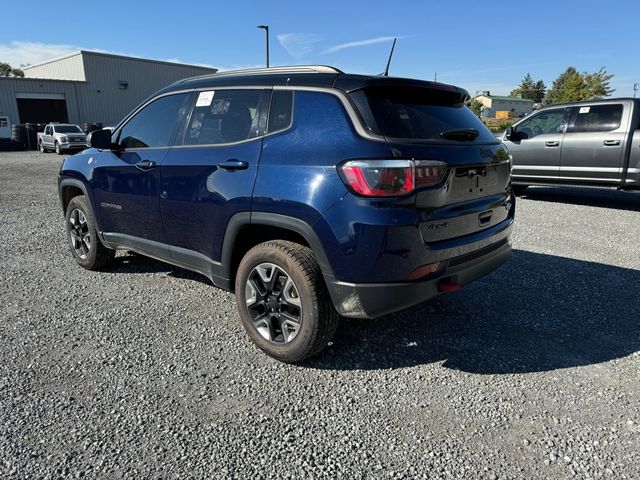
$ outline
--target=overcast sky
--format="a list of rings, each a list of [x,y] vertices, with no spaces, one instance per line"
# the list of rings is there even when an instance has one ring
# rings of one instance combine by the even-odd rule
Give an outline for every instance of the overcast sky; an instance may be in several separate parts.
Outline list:
[[[394,75],[432,79],[459,85],[473,93],[477,90],[489,90],[495,94],[507,94],[527,72],[551,85],[554,78],[571,64],[581,71],[594,71],[604,66],[615,75],[612,84],[618,96],[631,96],[633,83],[640,82],[640,61],[637,56],[639,3],[630,1],[539,1],[531,2],[497,1],[490,2],[472,1],[443,2],[419,1],[276,1],[266,2],[193,0],[183,3],[172,1],[124,1],[65,3],[32,0],[28,2],[6,1],[1,8],[0,60],[14,65],[34,64],[81,49],[104,51],[150,58],[216,66],[225,69],[264,65],[264,32],[255,26],[264,23],[271,25],[271,65],[326,64],[356,73],[380,73],[384,68],[393,37],[399,37],[390,73]],[[52,8],[51,16],[43,13]]]

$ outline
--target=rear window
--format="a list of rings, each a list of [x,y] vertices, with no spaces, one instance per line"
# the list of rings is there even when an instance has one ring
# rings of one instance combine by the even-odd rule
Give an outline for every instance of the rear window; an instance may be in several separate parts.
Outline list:
[[[575,107],[577,111],[574,126],[572,132],[602,132],[615,130],[620,127],[623,110],[623,104],[607,104],[603,105]]]
[[[496,138],[485,126],[463,103],[460,93],[422,87],[373,87],[352,93],[351,95],[368,127],[376,134],[391,138],[415,141],[441,141],[450,142],[456,140],[443,140],[441,133],[464,129],[476,129],[479,134],[475,141],[496,143]]]

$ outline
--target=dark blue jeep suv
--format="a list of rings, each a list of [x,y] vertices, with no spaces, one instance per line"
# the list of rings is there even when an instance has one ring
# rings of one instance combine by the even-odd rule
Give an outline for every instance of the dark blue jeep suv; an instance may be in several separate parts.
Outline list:
[[[467,91],[445,84],[400,78],[346,74],[331,67],[285,67],[214,74],[176,82],[146,100],[114,129],[92,132],[89,149],[66,159],[59,174],[59,189],[72,256],[82,267],[96,270],[110,263],[117,249],[131,250],[205,275],[218,287],[235,292],[241,321],[252,340],[267,354],[282,361],[296,362],[321,350],[331,340],[339,316],[373,318],[397,311],[453,290],[492,271],[508,258],[515,203],[510,184],[511,157],[506,149],[465,106]]]

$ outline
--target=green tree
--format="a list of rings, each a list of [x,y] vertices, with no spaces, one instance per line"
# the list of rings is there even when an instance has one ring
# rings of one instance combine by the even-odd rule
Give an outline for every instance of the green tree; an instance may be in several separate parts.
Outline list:
[[[610,95],[615,90],[611,88],[609,83],[613,75],[608,73],[604,67],[593,73],[579,72],[573,67],[569,67],[554,80],[552,87],[549,89],[545,98],[545,103],[549,104],[594,99],[598,99]]]
[[[20,69],[11,67],[11,65],[7,63],[0,62],[0,77],[8,77],[12,76],[17,77],[24,77],[24,72]]]
[[[542,102],[546,92],[546,86],[543,80],[534,81],[530,73],[527,73],[517,88],[511,91],[510,96],[520,96],[523,98],[529,99],[537,103]]]
[[[481,110],[483,106],[481,102],[476,99],[470,99],[465,103],[468,108],[477,116],[480,117],[481,115]]]
[[[601,67],[599,71],[590,74],[584,73],[584,78],[587,89],[591,95],[591,98],[600,98],[610,96],[614,91],[614,89],[610,88],[610,81],[614,75],[608,73],[604,67]]]

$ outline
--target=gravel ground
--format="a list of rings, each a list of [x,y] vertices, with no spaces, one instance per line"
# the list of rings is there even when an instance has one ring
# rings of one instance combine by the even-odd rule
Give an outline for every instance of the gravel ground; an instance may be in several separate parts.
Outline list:
[[[519,201],[512,259],[502,269],[458,292],[404,312],[373,321],[343,321],[333,345],[304,365],[294,366],[273,362],[250,344],[241,327],[232,296],[210,286],[203,277],[135,255],[119,254],[116,267],[96,274],[76,267],[67,249],[54,180],[62,157],[32,153],[0,153],[0,478],[72,477],[109,478],[192,477],[225,478],[640,478],[640,334],[638,286],[640,282],[640,193],[538,188]]]

